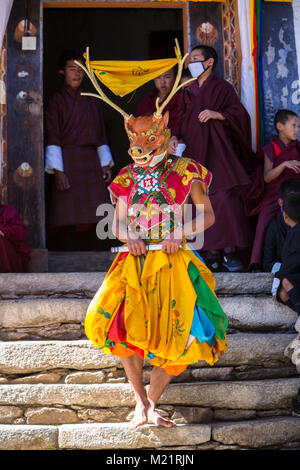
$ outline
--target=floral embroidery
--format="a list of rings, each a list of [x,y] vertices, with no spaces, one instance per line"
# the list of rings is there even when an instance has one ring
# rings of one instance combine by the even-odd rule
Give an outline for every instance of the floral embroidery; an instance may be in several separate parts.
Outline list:
[[[179,323],[179,319],[177,317],[176,322],[176,323],[173,322],[172,326],[173,330],[173,336],[182,336],[182,333],[186,330],[182,328],[184,324],[184,322],[183,321],[180,325]]]
[[[150,72],[150,69],[143,69],[143,68],[139,66],[138,65],[136,69],[132,69],[132,75],[137,76],[141,76],[145,74]]]
[[[157,172],[147,174],[138,176],[138,192],[139,194],[150,193],[157,191],[159,191],[159,173]]]
[[[187,170],[186,171],[182,179],[182,182],[185,186],[189,184],[190,181],[194,178],[199,178],[199,174],[194,172],[191,172]]]
[[[125,188],[129,187],[131,183],[131,179],[129,174],[127,171],[126,173],[117,175],[114,181],[117,184],[121,184],[119,185]]]
[[[106,312],[100,307],[98,307],[97,312],[102,315],[104,315],[105,318],[109,319],[111,316],[112,315],[108,312]]]

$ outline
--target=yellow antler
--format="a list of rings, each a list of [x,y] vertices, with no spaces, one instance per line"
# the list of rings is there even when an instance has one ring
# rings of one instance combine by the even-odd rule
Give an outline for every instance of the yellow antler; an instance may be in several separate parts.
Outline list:
[[[176,54],[180,59],[178,63],[178,69],[176,78],[174,84],[170,93],[166,99],[162,104],[163,105],[159,106],[159,97],[157,97],[156,102],[156,111],[153,115],[157,118],[161,118],[163,109],[165,108],[172,98],[177,92],[180,89],[184,86],[185,86],[189,83],[197,79],[196,77],[188,80],[182,84],[178,86],[179,82],[181,78],[183,66],[186,59],[188,55],[188,53],[182,58],[180,49],[179,44],[177,39],[175,39],[176,46],[175,48]]]
[[[91,81],[93,85],[98,93],[98,96],[97,94],[89,93],[81,93],[82,95],[87,96],[92,96],[96,98],[100,99],[112,107],[120,113],[121,113],[123,117],[127,120],[131,117],[130,116],[118,106],[109,99],[104,93],[98,83],[94,73],[92,69],[90,68],[89,51],[89,47],[87,47],[86,50],[86,58],[87,68],[81,63],[77,61],[74,62],[83,69]]]

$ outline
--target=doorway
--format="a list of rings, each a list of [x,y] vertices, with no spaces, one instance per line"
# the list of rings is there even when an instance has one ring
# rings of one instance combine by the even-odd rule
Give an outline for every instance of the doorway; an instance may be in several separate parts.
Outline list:
[[[186,36],[186,18],[185,11],[186,5],[176,7],[158,3],[154,6],[150,3],[123,4],[102,4],[97,7],[88,6],[80,8],[73,8],[69,2],[68,7],[54,7],[53,3],[48,3],[44,9],[44,37],[43,84],[45,105],[51,95],[60,84],[60,78],[58,72],[58,57],[63,50],[72,49],[84,53],[87,46],[90,47],[90,60],[142,60],[157,59],[175,56],[174,50],[175,38],[179,40],[182,53],[184,53]],[[124,129],[124,125],[122,116],[103,102],[102,107],[108,140],[115,162],[112,178],[127,164],[131,162],[128,152],[128,139]],[[106,94],[117,104],[129,114],[135,114],[138,103],[152,90],[154,84],[150,82],[121,99],[105,88]],[[83,84],[84,88],[93,91],[89,80],[85,78]],[[46,219],[47,217],[47,180],[46,182]],[[59,2],[54,5],[59,6]]]

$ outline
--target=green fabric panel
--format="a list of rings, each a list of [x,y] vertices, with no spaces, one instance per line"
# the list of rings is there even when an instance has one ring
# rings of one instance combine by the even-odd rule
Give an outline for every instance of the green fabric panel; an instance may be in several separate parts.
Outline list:
[[[188,268],[188,272],[192,283],[195,289],[197,296],[196,304],[202,308],[215,327],[215,335],[217,339],[224,340],[225,338],[225,333],[228,326],[228,321],[224,312],[218,300],[213,293],[201,276],[199,271],[195,265],[190,261]]]

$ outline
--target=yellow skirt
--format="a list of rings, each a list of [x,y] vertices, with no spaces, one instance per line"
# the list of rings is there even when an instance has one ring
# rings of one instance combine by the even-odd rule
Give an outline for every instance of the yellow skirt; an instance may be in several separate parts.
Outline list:
[[[85,321],[85,333],[94,345],[104,351],[124,358],[136,353],[144,359],[149,358],[152,365],[163,367],[170,375],[178,375],[190,364],[203,360],[212,366],[219,358],[218,353],[223,354],[227,347],[226,336],[227,320],[214,292],[215,281],[211,272],[199,257],[191,250],[180,249],[177,253],[169,255],[161,251],[148,251],[142,269],[140,258],[127,253],[118,253],[100,288],[89,305]]]

